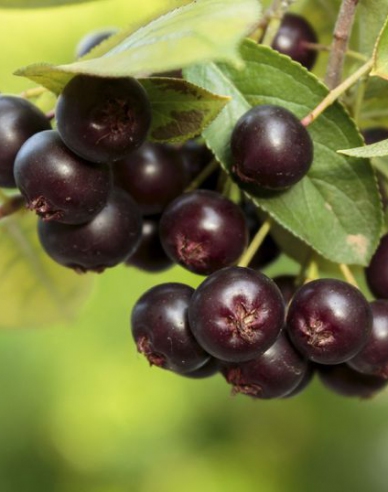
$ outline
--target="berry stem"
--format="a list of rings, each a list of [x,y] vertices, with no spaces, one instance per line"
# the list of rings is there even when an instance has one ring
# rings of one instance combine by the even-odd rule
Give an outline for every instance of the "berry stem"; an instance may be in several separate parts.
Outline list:
[[[219,164],[217,160],[216,159],[212,159],[212,161],[196,176],[186,188],[185,191],[186,192],[192,191],[198,188],[207,177],[214,171],[218,168]]]
[[[239,261],[238,266],[243,267],[247,267],[255,254],[263,242],[265,238],[269,232],[271,227],[271,221],[268,217],[261,226],[256,234],[250,243],[247,249]]]
[[[316,43],[305,42],[304,41],[303,46],[311,50],[327,52],[331,52],[332,48],[332,47],[327,45]],[[345,55],[356,60],[363,61],[361,62],[366,62],[368,58],[364,55],[356,51],[348,49],[345,53]]]
[[[0,206],[0,219],[2,219],[17,212],[18,211],[25,205],[25,200],[23,196],[21,195],[16,195],[6,199]]]
[[[359,289],[359,286],[353,274],[347,264],[339,264],[339,268],[343,276],[348,283]]]
[[[31,99],[37,97],[48,91],[47,90],[45,87],[39,86],[41,87],[36,87],[28,89],[20,93],[20,97],[27,99]]]
[[[358,0],[342,0],[341,5],[336,24],[334,29],[332,45],[325,77],[325,84],[331,89],[333,89],[339,85],[341,80],[344,61],[348,43],[355,15]]]
[[[358,81],[362,77],[368,73],[372,69],[373,63],[373,59],[370,59],[364,64],[355,72],[334,89],[329,92],[329,93],[314,110],[301,120],[301,123],[305,126],[307,126],[317,119],[320,114],[322,113],[341,96],[344,92]]]

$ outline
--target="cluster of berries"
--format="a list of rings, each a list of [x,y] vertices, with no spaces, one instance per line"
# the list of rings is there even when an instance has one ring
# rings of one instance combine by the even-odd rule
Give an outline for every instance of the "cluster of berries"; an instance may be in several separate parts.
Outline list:
[[[287,397],[300,392],[317,372],[328,387],[342,394],[367,397],[388,384],[388,301],[380,300],[369,304],[360,291],[351,285],[335,279],[316,280],[301,286],[293,276],[283,276],[272,280],[258,270],[278,256],[279,250],[269,234],[247,267],[236,266],[252,236],[261,228],[256,208],[243,197],[238,204],[217,191],[223,183],[223,172],[212,164],[214,155],[200,142],[192,140],[178,146],[146,142],[151,123],[151,106],[144,88],[133,78],[105,78],[77,75],[67,84],[58,100],[55,112],[57,128],[52,130],[49,118],[28,101],[16,96],[0,96],[0,140],[3,149],[0,164],[0,186],[19,189],[28,208],[39,214],[38,233],[43,248],[56,262],[79,272],[100,271],[124,262],[150,272],[162,271],[176,263],[195,273],[208,276],[196,290],[181,283],[167,283],[154,287],[141,296],[133,310],[131,324],[137,348],[152,364],[188,377],[201,378],[222,373],[235,392],[259,398]],[[291,112],[280,106],[263,105],[252,108],[238,120],[231,137],[232,173],[237,183],[279,193],[301,180],[313,164],[313,144],[307,130]],[[308,47],[317,40],[311,26],[298,16],[287,13],[272,46],[311,69],[317,53]],[[113,33],[109,31],[84,41],[77,54],[81,56],[98,42]],[[381,273],[372,261],[367,278],[371,285]],[[192,191],[184,191],[205,172],[208,176]],[[379,290],[371,288],[377,297],[388,298],[388,285]],[[376,255],[388,255],[388,239],[383,241]]]

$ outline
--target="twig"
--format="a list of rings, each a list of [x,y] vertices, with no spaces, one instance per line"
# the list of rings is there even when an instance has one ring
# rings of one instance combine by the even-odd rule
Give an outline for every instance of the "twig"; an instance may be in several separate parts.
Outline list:
[[[359,80],[363,76],[369,72],[372,68],[373,64],[373,59],[369,60],[363,65],[355,72],[349,77],[329,93],[313,111],[304,118],[301,121],[304,126],[307,126],[313,122],[317,117],[340,97],[345,91]]]
[[[355,15],[356,8],[359,0],[342,0],[342,2],[333,34],[333,40],[328,63],[325,79],[326,85],[331,89],[337,87],[340,83],[342,76],[342,70],[348,43]]]
[[[247,267],[255,254],[263,242],[269,231],[271,227],[271,222],[268,218],[261,226],[256,234],[250,243],[247,249],[243,255],[238,265],[241,267]]]

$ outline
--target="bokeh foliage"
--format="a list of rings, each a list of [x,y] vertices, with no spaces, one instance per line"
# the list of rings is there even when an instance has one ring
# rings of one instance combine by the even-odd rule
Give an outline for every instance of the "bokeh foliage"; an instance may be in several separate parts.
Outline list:
[[[76,321],[43,329],[3,330],[0,334],[0,490],[6,492],[54,491],[59,492],[194,492],[201,490],[212,492],[318,492],[350,490],[354,492],[385,492],[387,488],[388,425],[387,421],[388,393],[368,402],[348,401],[329,393],[316,382],[305,393],[294,399],[270,402],[253,401],[243,397],[232,398],[220,377],[205,381],[188,380],[150,367],[136,352],[129,332],[129,313],[137,297],[155,283],[171,280],[198,284],[201,279],[177,268],[159,276],[143,274],[121,266],[98,277],[93,295]],[[1,11],[0,91],[17,93],[29,86],[29,82],[11,75],[16,68],[44,59],[58,64],[72,60],[75,45],[82,34],[100,26],[129,24],[133,13],[141,8],[145,18],[180,2],[149,0],[141,3],[130,0],[105,0],[100,2],[36,11]],[[270,272],[295,271],[294,263],[282,259]],[[320,28],[327,33],[332,18],[320,17]],[[319,8],[323,0],[302,1]],[[0,307],[5,306],[7,299],[1,298]]]

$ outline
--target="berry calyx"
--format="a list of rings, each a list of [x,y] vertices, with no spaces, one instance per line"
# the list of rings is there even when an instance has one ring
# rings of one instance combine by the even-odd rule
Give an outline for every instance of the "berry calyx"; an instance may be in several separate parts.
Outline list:
[[[38,220],[38,233],[41,244],[46,252],[53,260],[62,265],[81,273],[88,271],[93,271],[100,273],[109,267],[113,267],[125,261],[136,250],[141,238],[142,219],[139,209],[131,197],[123,190],[116,188],[111,192],[106,205],[91,221],[85,224],[77,225],[63,224],[58,222]]]
[[[182,195],[177,198],[166,208],[161,217],[160,224],[160,236],[163,247],[171,259],[189,270],[199,274],[207,275],[221,268],[235,264],[243,253],[248,241],[248,232],[245,218],[241,210],[235,203],[218,193],[208,190],[197,190]]]
[[[228,267],[211,274],[196,290],[189,305],[189,322],[194,335],[202,347],[209,353],[220,360],[232,362],[241,362],[253,359],[269,348],[275,341],[283,327],[285,307],[281,293],[273,281],[261,273],[248,268],[238,267]]]
[[[299,288],[294,295],[288,309],[286,324],[291,339],[296,348],[305,356],[314,362],[322,364],[338,364],[349,360],[357,354],[365,345],[371,332],[372,324],[372,312],[368,302],[360,291],[355,287],[341,280],[327,278],[312,281]]]
[[[297,183],[306,175],[313,161],[313,144],[309,133],[295,115],[283,107],[272,105],[260,105],[252,108],[238,120],[233,130],[231,138],[231,149],[233,161],[232,171],[238,179],[244,183],[251,184],[261,188],[276,190],[283,190]]]
[[[16,156],[14,172],[15,181],[19,189],[26,200],[28,208],[34,211],[45,220],[53,220],[69,224],[80,224],[88,222],[105,206],[112,187],[111,169],[105,164],[98,164],[89,162],[81,158],[66,147],[56,130],[47,130],[36,134],[26,141]]]
[[[56,110],[57,128],[64,142],[71,150],[85,159],[93,162],[104,163],[118,160],[124,158],[143,143],[149,130],[151,122],[151,106],[146,92],[138,81],[132,77],[122,78],[104,78],[85,75],[77,75],[66,85],[58,100]]]
[[[146,357],[151,365],[155,365],[162,368],[185,374],[197,370],[210,360],[209,356],[196,341],[190,330],[187,315],[188,306],[193,293],[194,289],[184,284],[178,283],[166,283],[155,286],[142,295],[133,308],[131,319],[132,334],[136,342],[138,351]]]

